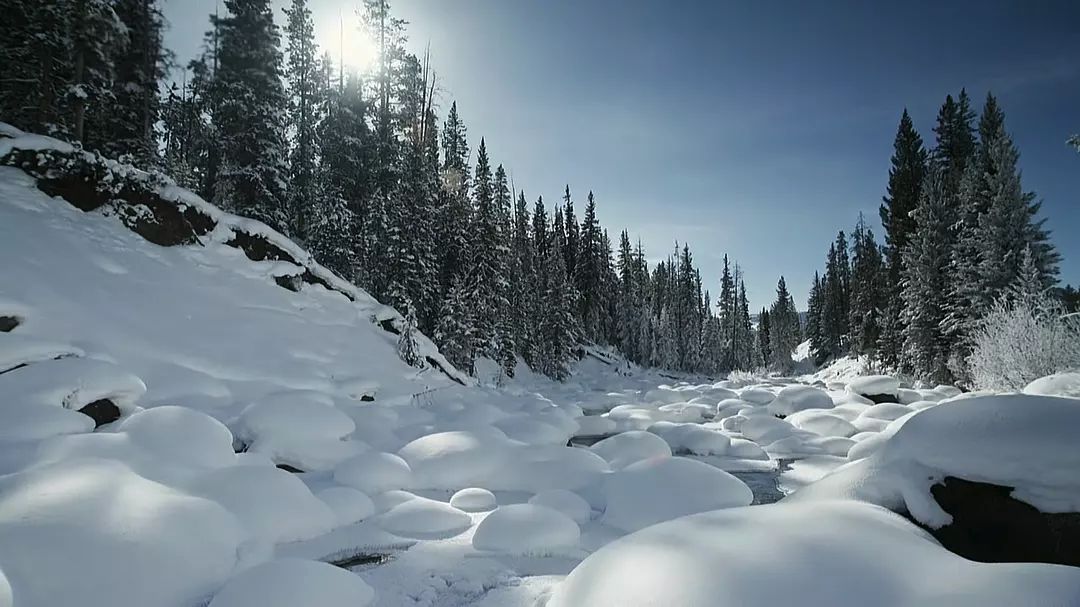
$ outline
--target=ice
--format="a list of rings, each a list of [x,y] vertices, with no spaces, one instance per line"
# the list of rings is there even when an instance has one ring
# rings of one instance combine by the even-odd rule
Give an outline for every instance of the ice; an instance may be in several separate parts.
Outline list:
[[[415,496],[396,505],[373,519],[381,527],[391,533],[405,538],[426,539],[456,535],[471,526],[471,519],[468,514],[445,503],[419,496]]]
[[[368,494],[373,495],[396,489],[409,489],[412,485],[412,472],[405,460],[395,454],[380,452],[366,452],[348,459],[338,464],[333,473],[333,477],[336,482],[359,490]]]
[[[673,453],[691,453],[697,455],[725,455],[730,447],[730,438],[720,432],[705,427],[699,424],[689,423],[658,422],[648,427],[648,432],[658,435],[666,441]]]
[[[355,523],[373,515],[375,511],[374,504],[368,495],[351,487],[333,486],[321,490],[315,495],[333,511],[335,521],[334,525],[338,527]]]
[[[271,544],[308,539],[327,532],[335,525],[335,515],[327,505],[314,496],[303,482],[293,475],[273,467],[259,466],[235,466],[208,471],[192,482],[189,489],[192,493],[214,501],[236,514],[252,537]]]
[[[602,521],[606,524],[627,531],[633,531],[663,521],[698,512],[714,509],[749,505],[753,499],[752,492],[741,480],[708,464],[681,457],[667,457],[637,462],[615,473],[605,484],[606,508]]]
[[[449,502],[451,506],[467,512],[485,512],[495,509],[497,505],[497,501],[495,495],[491,492],[485,489],[479,488],[465,488],[455,493],[451,498]]]
[[[1012,496],[1045,512],[1080,512],[1080,451],[1075,444],[1075,428],[1080,426],[1080,410],[1074,399],[1028,395],[995,395],[952,400],[896,420],[887,431],[893,434],[864,459],[839,469],[832,474],[794,494],[793,498],[809,500],[844,498],[860,499],[894,509],[905,508],[922,523],[934,527],[948,524],[952,518],[930,498],[930,487],[947,475],[973,481],[1016,487]],[[852,448],[851,458],[861,457],[873,445],[868,438]]]
[[[811,386],[799,385],[790,385],[781,389],[774,400],[768,404],[768,412],[777,415],[789,415],[807,409],[829,409],[835,405],[827,392]]]
[[[367,607],[375,601],[376,592],[358,576],[348,571],[325,563],[296,559],[277,559],[257,566],[234,577],[215,595],[208,607],[296,607],[304,605],[334,607]]]
[[[248,550],[243,544],[244,534],[237,518],[214,502],[191,496],[141,477],[121,462],[90,458],[44,465],[0,478],[0,569],[8,580],[19,607],[47,607],[67,605],[90,607],[115,607],[119,605],[192,605],[219,586],[235,569]]]
[[[1028,384],[1022,391],[1026,394],[1080,398],[1080,371],[1054,374],[1037,379]]]
[[[881,395],[898,396],[900,388],[899,380],[894,377],[883,375],[859,376],[848,382],[846,389],[852,393],[864,396],[877,395]]]
[[[164,406],[136,412],[121,423],[118,429],[128,435],[133,443],[171,463],[200,467],[212,468],[233,465],[236,460],[232,442],[232,434],[224,424],[208,415],[188,408],[176,406]]]
[[[596,443],[590,447],[591,451],[603,458],[613,470],[619,470],[638,462],[668,457],[672,455],[671,448],[665,440],[655,434],[643,431],[629,431],[607,438]]]
[[[473,547],[482,551],[538,556],[565,554],[577,548],[580,535],[578,524],[568,516],[557,510],[541,505],[531,503],[501,506],[485,517],[476,528],[472,540]]]
[[[978,564],[947,552],[923,531],[893,513],[871,505],[852,502],[783,503],[702,513],[657,525],[612,542],[585,559],[554,592],[546,607],[612,607],[687,606],[744,607],[870,605],[878,607],[912,607],[922,605],[948,605],[952,607],[1013,607],[1019,605],[1080,605],[1080,569],[1044,564]]]
[[[587,523],[591,518],[592,512],[589,503],[576,493],[567,490],[555,489],[538,493],[529,499],[528,503],[547,507],[562,513],[579,525]]]

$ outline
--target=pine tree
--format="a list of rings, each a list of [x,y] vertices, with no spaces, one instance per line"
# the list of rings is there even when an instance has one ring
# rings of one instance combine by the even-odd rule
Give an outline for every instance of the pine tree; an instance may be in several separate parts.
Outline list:
[[[280,38],[269,0],[224,0],[230,15],[219,20],[220,38],[219,68],[215,76],[219,97],[214,117],[221,141],[222,163],[217,178],[214,200],[222,208],[259,220],[287,234],[287,212],[285,200],[285,152],[283,119],[286,102],[281,76]]]
[[[416,318],[415,311],[411,303],[407,301],[403,307],[406,311],[403,326],[398,338],[398,354],[402,361],[410,366],[417,367],[422,365],[422,359],[418,351],[415,335],[416,327]]]
[[[584,293],[584,288],[577,275],[578,267],[578,254],[580,247],[581,235],[574,209],[573,202],[568,183],[564,190],[563,202],[566,238],[563,254],[566,267],[571,274],[571,281],[580,293]]]
[[[482,138],[478,150],[473,189],[475,216],[472,246],[471,273],[472,282],[476,289],[472,296],[478,355],[493,356],[495,325],[506,302],[501,301],[505,292],[504,283],[505,271],[504,266],[506,254],[499,228],[499,212],[495,204],[491,169],[485,142]]]
[[[472,376],[475,372],[475,353],[473,349],[474,341],[467,289],[464,280],[459,276],[454,281],[443,304],[434,338],[440,347],[440,351],[450,363],[460,370]]]
[[[787,289],[785,280],[781,276],[777,286],[777,297],[769,312],[770,334],[771,366],[782,372],[789,372],[792,368],[793,363],[791,355],[798,345],[799,331],[799,319],[793,300]]]
[[[547,248],[540,277],[541,300],[539,309],[538,336],[540,354],[539,362],[542,373],[561,382],[569,376],[569,364],[572,358],[571,349],[575,341],[576,329],[573,312],[572,286],[567,277],[562,250],[563,242],[560,233],[556,231],[554,239]],[[557,209],[556,216],[561,215]]]
[[[514,340],[517,352],[531,365],[536,363],[530,358],[533,335],[530,322],[530,311],[536,307],[534,283],[535,277],[535,249],[530,233],[530,216],[524,192],[520,192],[515,206],[511,249],[511,294],[509,310],[513,320]]]
[[[585,338],[595,341],[599,338],[601,306],[602,272],[602,235],[596,215],[596,206],[593,194],[590,190],[587,199],[587,204],[580,231],[580,248],[578,253],[576,274],[580,299],[578,316],[581,320]]]
[[[886,195],[880,208],[881,223],[885,231],[885,263],[888,272],[886,304],[883,313],[882,329],[879,346],[880,356],[885,365],[898,365],[902,341],[900,315],[902,306],[900,283],[903,272],[903,252],[915,228],[911,215],[917,204],[926,171],[927,154],[920,136],[905,109],[902,115],[895,140]]]
[[[806,337],[810,342],[810,349],[816,363],[820,364],[826,360],[830,354],[830,347],[826,342],[823,328],[824,320],[822,281],[818,272],[815,272],[814,279],[808,297]]]
[[[853,256],[851,268],[851,279],[849,316],[851,348],[856,355],[867,355],[874,360],[881,333],[881,316],[885,303],[885,274],[881,252],[874,238],[873,231],[865,225],[861,213],[853,235]]]
[[[471,244],[470,239],[473,221],[473,210],[468,195],[470,179],[470,170],[468,164],[469,150],[466,138],[466,128],[458,113],[456,101],[451,106],[442,130],[442,185],[440,199],[440,215],[437,234],[442,254],[439,261],[441,292],[447,292],[455,277],[464,275],[468,270]]]
[[[0,21],[0,114],[6,122],[26,131],[66,137],[70,134],[70,118],[67,113],[65,94],[71,78],[71,39],[68,35],[68,3],[15,0],[4,0],[0,5],[3,17]]]
[[[71,111],[70,125],[73,138],[93,150],[103,150],[110,135],[105,124],[111,109],[115,108],[113,82],[115,78],[116,49],[125,47],[128,42],[128,32],[117,16],[110,0],[70,0],[68,7],[69,30],[71,38],[71,78],[66,93],[66,105]]]
[[[769,312],[767,308],[762,308],[758,317],[758,327],[757,331],[758,343],[758,347],[761,359],[763,365],[767,364],[772,361],[771,336],[771,321]]]
[[[718,312],[720,327],[720,335],[721,345],[719,367],[722,371],[729,371],[735,369],[735,363],[733,355],[733,342],[736,322],[735,313],[735,287],[733,278],[731,274],[728,257],[725,253],[723,260],[723,267],[720,281],[721,285],[720,296],[718,300]]]
[[[316,193],[316,151],[319,145],[317,125],[320,120],[318,113],[322,92],[312,16],[306,0],[292,0],[291,8],[284,9],[288,22],[286,27],[287,43],[287,61],[285,74],[288,84],[288,126],[292,136],[288,174],[288,213],[290,234],[301,242],[307,240]]]

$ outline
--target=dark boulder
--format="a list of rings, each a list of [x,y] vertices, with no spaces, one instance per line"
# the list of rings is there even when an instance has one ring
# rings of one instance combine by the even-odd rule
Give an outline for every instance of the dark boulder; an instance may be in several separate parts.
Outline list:
[[[9,332],[19,325],[21,321],[18,317],[10,316],[0,315],[0,332]]]
[[[121,413],[118,407],[110,399],[101,399],[92,402],[77,410],[95,420],[95,427],[99,427],[117,420]]]
[[[1080,513],[1047,514],[1010,496],[1014,488],[947,477],[942,482],[934,485],[930,490],[937,503],[954,518],[952,523],[938,529],[927,529],[947,550],[971,560],[982,562],[1035,562],[1060,564],[1080,567]]]
[[[285,471],[290,473],[299,474],[304,473],[304,471],[288,464],[282,464],[276,464],[277,468]]]
[[[886,394],[862,394],[860,395],[876,404],[889,403],[898,403],[898,398],[896,395]]]

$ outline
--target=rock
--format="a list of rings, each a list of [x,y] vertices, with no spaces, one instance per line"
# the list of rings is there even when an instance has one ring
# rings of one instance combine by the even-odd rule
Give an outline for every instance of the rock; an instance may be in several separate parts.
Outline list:
[[[20,319],[14,316],[6,316],[0,315],[0,332],[10,332],[20,324]]]
[[[121,413],[119,408],[109,399],[99,399],[88,404],[78,410],[80,412],[92,418],[95,422],[95,427],[99,427],[117,420]]]
[[[290,473],[296,474],[300,474],[304,473],[304,471],[288,464],[282,463],[276,465],[277,468]]]
[[[930,491],[937,503],[954,518],[952,523],[937,529],[926,528],[947,550],[971,560],[982,562],[1035,562],[1061,564],[1080,567],[1080,513],[1043,513],[1032,506],[1011,497],[1012,487],[969,481],[954,477],[945,477],[944,481],[933,486]]]

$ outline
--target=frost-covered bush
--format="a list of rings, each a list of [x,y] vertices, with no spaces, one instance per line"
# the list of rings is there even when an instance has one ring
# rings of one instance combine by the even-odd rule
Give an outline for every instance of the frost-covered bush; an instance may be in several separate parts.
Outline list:
[[[973,334],[973,350],[966,362],[975,388],[993,390],[1019,390],[1035,379],[1058,372],[1080,368],[1080,314],[1067,314],[1059,302],[1046,295],[1039,295],[1012,300],[1000,299],[986,317],[981,320]]]

